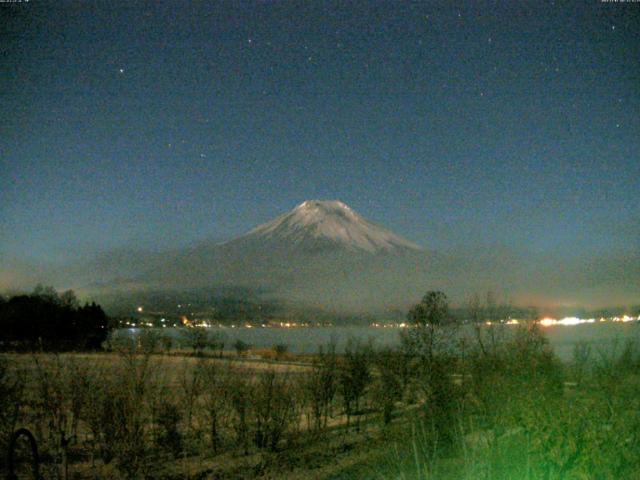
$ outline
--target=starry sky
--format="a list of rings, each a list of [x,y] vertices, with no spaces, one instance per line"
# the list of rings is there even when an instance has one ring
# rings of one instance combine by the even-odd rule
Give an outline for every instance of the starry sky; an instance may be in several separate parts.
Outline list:
[[[599,265],[602,271],[624,273],[628,286],[618,300],[633,302],[640,283],[640,3],[606,3],[595,0],[500,2],[471,1],[373,2],[221,1],[85,2],[33,0],[0,5],[0,254],[5,258],[4,286],[10,285],[19,266],[64,263],[80,256],[116,249],[172,249],[207,239],[230,239],[310,198],[340,199],[368,218],[431,250],[468,252],[498,246],[533,264],[540,262]]]

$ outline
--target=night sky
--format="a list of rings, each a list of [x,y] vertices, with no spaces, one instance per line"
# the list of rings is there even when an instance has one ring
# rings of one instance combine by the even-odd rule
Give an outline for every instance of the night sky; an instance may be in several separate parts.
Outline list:
[[[311,198],[340,199],[368,218],[429,249],[467,251],[500,247],[534,265],[543,261],[622,273],[627,285],[614,301],[637,301],[640,285],[640,3],[562,2],[292,2],[82,2],[29,2],[0,4],[0,246],[2,287],[18,281],[20,266],[71,261],[81,255],[123,248],[161,249],[185,246],[206,238],[227,240]]]

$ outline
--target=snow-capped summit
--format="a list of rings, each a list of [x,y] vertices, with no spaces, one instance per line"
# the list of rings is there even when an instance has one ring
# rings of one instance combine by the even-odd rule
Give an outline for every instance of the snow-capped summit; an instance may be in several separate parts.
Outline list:
[[[341,201],[335,200],[307,200],[288,212],[267,223],[261,225],[252,230],[243,238],[247,240],[264,240],[289,242],[294,246],[312,249],[331,245],[356,250],[361,250],[373,253],[378,252],[408,249],[413,250],[420,250],[419,246],[363,218]]]

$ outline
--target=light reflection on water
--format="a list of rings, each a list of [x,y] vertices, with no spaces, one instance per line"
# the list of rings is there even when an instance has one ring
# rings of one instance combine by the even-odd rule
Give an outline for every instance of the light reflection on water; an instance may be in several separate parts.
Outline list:
[[[288,328],[249,328],[209,327],[208,331],[222,333],[225,338],[225,348],[232,349],[234,341],[239,340],[259,348],[268,348],[278,344],[286,344],[292,353],[316,353],[319,346],[328,344],[332,340],[336,342],[337,350],[342,350],[349,338],[365,341],[371,340],[377,347],[398,345],[400,328],[377,328],[358,326],[336,326],[332,327]],[[596,356],[600,350],[606,350],[616,347],[621,348],[623,343],[630,339],[640,339],[640,322],[601,322],[596,321],[575,323],[567,322],[550,324],[542,329],[558,356],[566,360],[571,358],[574,346],[578,342],[590,343]],[[166,328],[157,330],[180,339],[180,329]],[[119,335],[136,335],[141,329],[119,329]],[[459,332],[460,336],[467,335],[473,338],[471,326],[463,326]],[[516,326],[503,326],[506,332],[513,331]],[[501,328],[494,325],[484,328]]]

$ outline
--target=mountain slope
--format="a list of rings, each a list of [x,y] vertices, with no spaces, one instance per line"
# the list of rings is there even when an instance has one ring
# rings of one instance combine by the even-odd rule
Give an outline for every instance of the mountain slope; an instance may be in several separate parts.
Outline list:
[[[426,254],[419,246],[363,218],[342,202],[311,200],[237,238],[221,244],[206,242],[170,257],[137,277],[132,283],[156,290],[234,286],[260,289],[273,298],[326,308],[358,310],[373,303],[395,303],[406,299],[407,289],[416,283],[416,273],[421,278],[426,270]],[[384,294],[392,290],[399,295]]]

